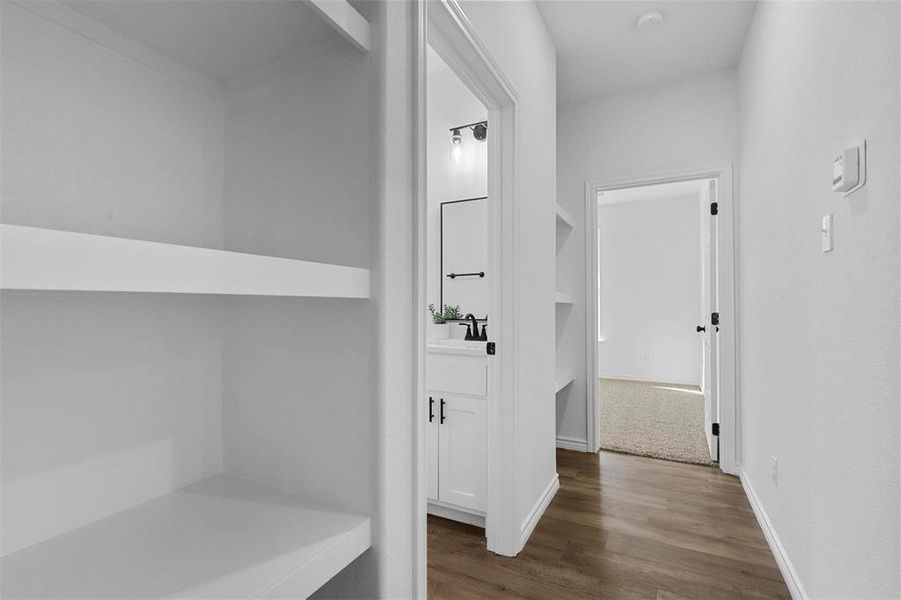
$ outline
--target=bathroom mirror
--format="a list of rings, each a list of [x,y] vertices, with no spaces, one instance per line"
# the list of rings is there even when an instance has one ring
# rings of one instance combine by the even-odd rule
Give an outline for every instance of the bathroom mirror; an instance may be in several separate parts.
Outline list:
[[[462,314],[472,313],[479,319],[487,319],[488,307],[488,279],[491,275],[487,270],[488,255],[487,238],[487,197],[481,197],[441,202],[440,219],[441,243],[441,275],[441,307],[459,305]]]

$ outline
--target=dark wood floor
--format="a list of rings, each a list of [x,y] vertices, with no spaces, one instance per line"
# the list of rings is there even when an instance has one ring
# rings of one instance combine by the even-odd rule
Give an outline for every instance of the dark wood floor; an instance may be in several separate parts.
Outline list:
[[[487,552],[482,529],[430,516],[428,528],[428,591],[430,599],[520,598],[549,599],[590,598],[676,600],[695,599],[791,598],[737,478],[724,474],[715,468],[605,452],[596,455],[559,450],[557,456],[561,487],[525,548],[516,558],[503,557]]]

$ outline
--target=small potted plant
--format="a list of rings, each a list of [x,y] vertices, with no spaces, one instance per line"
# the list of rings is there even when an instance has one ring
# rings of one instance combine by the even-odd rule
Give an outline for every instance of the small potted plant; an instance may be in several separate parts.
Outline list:
[[[443,310],[437,310],[434,304],[430,304],[428,308],[432,318],[432,322],[428,326],[427,338],[433,340],[442,340],[450,337],[450,329],[449,320],[459,319],[461,316],[459,306],[445,306]]]

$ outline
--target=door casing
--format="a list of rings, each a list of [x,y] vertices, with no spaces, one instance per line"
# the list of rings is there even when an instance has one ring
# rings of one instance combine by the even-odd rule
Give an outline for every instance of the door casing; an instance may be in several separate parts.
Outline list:
[[[429,44],[461,80],[488,109],[488,191],[489,271],[495,274],[489,285],[490,332],[498,353],[489,359],[488,384],[488,484],[485,526],[488,550],[512,557],[521,549],[520,524],[516,520],[516,488],[517,408],[515,402],[517,387],[518,260],[516,255],[518,222],[515,200],[515,132],[519,126],[518,95],[488,51],[456,0],[419,1],[417,5],[417,45],[415,58],[417,110],[415,120],[417,206],[415,246],[420,255],[415,274],[415,306],[426,307],[427,192],[426,129],[427,76],[426,53]],[[425,442],[427,421],[425,397],[426,310],[422,310],[415,341],[416,371],[414,413],[414,581],[415,596],[424,598],[426,594],[427,479]]]
[[[738,280],[734,233],[737,228],[737,214],[734,204],[733,163],[727,162],[660,173],[612,178],[590,179],[585,183],[586,345],[586,373],[588,377],[586,388],[586,435],[588,452],[597,452],[600,448],[600,401],[598,397],[597,347],[598,315],[598,220],[597,193],[601,191],[702,179],[716,179],[718,210],[717,284],[720,319],[719,344],[719,396],[718,400],[719,432],[719,468],[725,472],[737,475],[740,458],[739,419],[739,397],[737,363],[738,341],[737,301],[736,284]]]

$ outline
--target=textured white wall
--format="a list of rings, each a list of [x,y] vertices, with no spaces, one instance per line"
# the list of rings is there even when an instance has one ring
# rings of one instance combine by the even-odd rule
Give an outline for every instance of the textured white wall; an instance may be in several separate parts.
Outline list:
[[[470,0],[462,3],[464,10],[504,73],[518,93],[516,141],[516,186],[519,211],[517,228],[519,269],[518,340],[518,430],[517,515],[521,520],[526,518],[556,473],[554,422],[554,378],[555,374],[554,325],[554,306],[556,159],[556,68],[555,50],[537,8],[533,2],[483,2]]]
[[[695,330],[700,313],[701,293],[699,198],[695,195],[645,199],[600,205],[599,214],[601,335],[603,339],[598,348],[599,376],[649,381],[701,385],[701,337]],[[613,191],[605,199],[616,198]]]
[[[561,109],[558,115],[558,200],[573,216],[577,223],[585,223],[585,180],[651,174],[737,160],[737,81],[735,71],[728,70],[667,85],[613,96]],[[557,435],[584,440],[586,435],[585,335],[594,336],[585,326],[585,228],[578,225],[560,254],[559,269],[568,269],[575,303],[560,342],[560,357],[577,368],[575,382],[557,396]]]
[[[7,553],[117,512],[221,470],[222,302],[220,298],[160,295],[2,292],[2,431],[3,551]],[[2,123],[2,222],[201,246],[222,247],[223,109],[221,103],[8,2],[2,4]]]
[[[810,598],[899,598],[899,586],[899,41],[898,2],[759,3],[740,65],[741,97],[741,167],[739,172],[740,344],[743,467]],[[867,186],[846,199],[831,191],[831,160],[847,142],[868,138]],[[827,254],[820,251],[820,216],[834,212],[835,250]],[[770,456],[779,457],[779,486],[770,479]]]

